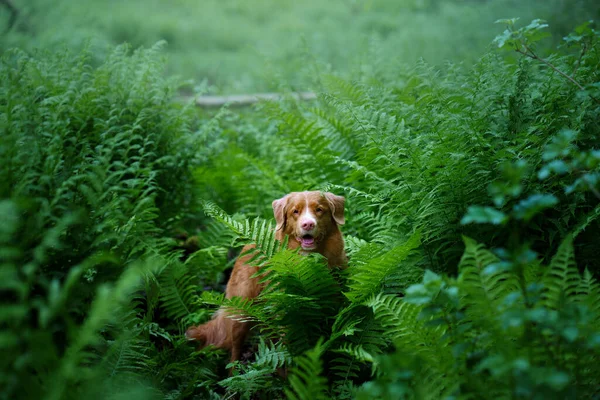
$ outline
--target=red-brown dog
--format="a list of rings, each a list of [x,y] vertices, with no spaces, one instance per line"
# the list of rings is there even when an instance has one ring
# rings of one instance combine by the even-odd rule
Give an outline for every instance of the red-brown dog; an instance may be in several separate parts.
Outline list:
[[[327,192],[311,191],[313,192],[294,192],[272,202],[276,224],[276,239],[282,240],[289,235],[288,246],[292,250],[301,247],[301,253],[318,252],[327,258],[329,267],[345,267],[347,262],[342,235],[337,225],[344,225],[344,198]],[[231,361],[239,360],[242,347],[250,328],[249,324],[229,318],[221,308],[208,323],[195,327],[190,327],[186,332],[186,337],[190,340],[198,340],[202,347],[209,345],[229,350],[231,354]],[[249,245],[242,250],[244,255],[237,260],[226,288],[226,299],[238,296],[244,298],[256,298],[263,288],[257,278],[251,278],[259,269],[245,264],[253,256],[247,252],[255,246]]]

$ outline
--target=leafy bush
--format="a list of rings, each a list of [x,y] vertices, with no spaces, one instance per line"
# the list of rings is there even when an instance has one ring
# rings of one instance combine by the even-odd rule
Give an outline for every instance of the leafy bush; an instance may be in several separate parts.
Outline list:
[[[0,71],[0,130],[4,133],[0,148],[0,214],[2,218],[0,241],[2,283],[1,346],[3,352],[1,382],[5,398],[27,398],[45,395],[51,398],[79,397],[97,389],[98,377],[111,376],[94,395],[100,397],[132,378],[128,376],[146,368],[152,361],[148,353],[149,343],[140,344],[142,333],[140,310],[146,307],[152,312],[150,293],[142,294],[152,286],[152,273],[178,265],[173,240],[165,239],[192,205],[189,168],[194,162],[190,138],[191,114],[171,102],[172,84],[161,78],[163,66],[157,59],[158,47],[132,53],[125,46],[117,48],[98,69],[89,65],[91,54],[41,53],[30,56],[20,51],[8,52],[2,57]],[[145,332],[146,342],[151,333]]]
[[[548,267],[534,260],[524,260],[507,268],[498,257],[470,239],[465,239],[466,249],[459,266],[459,274],[457,279],[443,278],[429,271],[425,276],[423,283],[410,287],[404,300],[379,298],[389,309],[394,318],[386,322],[397,338],[395,353],[380,358],[383,374],[374,382],[370,382],[361,389],[359,398],[407,398],[440,398],[448,396],[487,398],[557,398],[574,397],[591,398],[597,395],[597,385],[600,330],[597,303],[600,294],[598,285],[587,269],[581,277],[576,267],[571,237],[566,238]],[[405,330],[406,307],[417,308],[420,318],[416,323],[417,329]]]

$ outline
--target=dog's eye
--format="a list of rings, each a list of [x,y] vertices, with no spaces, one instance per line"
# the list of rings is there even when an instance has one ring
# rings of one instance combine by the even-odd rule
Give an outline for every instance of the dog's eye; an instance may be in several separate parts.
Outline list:
[[[298,214],[300,212],[296,209],[294,210],[293,211],[294,214]]]
[[[320,207],[317,207],[316,210],[316,212],[321,212],[324,210]]]

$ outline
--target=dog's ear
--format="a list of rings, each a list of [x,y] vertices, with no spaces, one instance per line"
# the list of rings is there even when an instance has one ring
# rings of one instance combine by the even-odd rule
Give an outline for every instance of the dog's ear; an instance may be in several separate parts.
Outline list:
[[[289,195],[287,195],[279,199],[273,201],[272,204],[274,214],[276,221],[276,232],[284,228],[286,224],[286,208]]]
[[[341,225],[345,224],[344,209],[345,198],[341,196],[336,195],[329,192],[325,192],[324,194],[331,208],[332,217],[337,224]]]

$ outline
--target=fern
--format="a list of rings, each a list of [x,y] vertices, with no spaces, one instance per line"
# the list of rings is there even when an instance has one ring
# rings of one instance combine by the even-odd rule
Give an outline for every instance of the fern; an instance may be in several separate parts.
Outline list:
[[[462,300],[467,309],[469,315],[480,323],[490,324],[489,314],[491,310],[499,310],[506,295],[521,290],[516,275],[501,266],[497,257],[473,240],[465,237],[464,240],[466,248],[458,268],[460,276],[459,281],[461,286],[464,290],[464,296]]]
[[[0,290],[4,306],[0,318],[0,386],[9,398],[154,397],[177,398],[418,398],[591,398],[597,395],[600,333],[597,242],[598,212],[598,34],[591,25],[582,25],[553,53],[542,58],[538,38],[545,25],[538,20],[522,28],[513,20],[496,42],[522,51],[531,58],[514,62],[492,51],[472,64],[396,66],[374,60],[388,56],[386,20],[368,22],[382,39],[368,40],[369,52],[356,57],[366,61],[347,77],[311,75],[322,92],[314,102],[283,101],[259,104],[257,110],[223,109],[214,114],[171,102],[177,84],[163,78],[164,64],[158,60],[162,45],[134,52],[121,45],[103,60],[88,49],[80,53],[6,50],[0,58],[0,218]],[[330,270],[321,255],[302,256],[274,238],[270,202],[288,191],[322,189],[346,195],[346,224],[342,228],[351,265],[346,270]],[[261,340],[253,343],[254,357],[225,366],[224,352],[187,342],[181,332],[189,325],[205,322],[215,307],[229,308],[228,317],[252,323]],[[249,251],[264,289],[257,299],[228,298],[217,292],[239,245],[255,245]],[[503,224],[461,224],[469,206],[490,204],[490,197]],[[199,239],[193,254],[171,237],[176,234]],[[551,208],[532,200],[539,195],[557,200]],[[287,380],[282,367],[292,371]]]
[[[542,294],[542,304],[546,307],[555,309],[568,299],[574,295],[580,282],[580,277],[575,263],[573,245],[571,237],[567,237],[562,243],[552,260],[542,279],[544,290]]]
[[[254,363],[259,366],[267,366],[273,370],[280,368],[291,362],[291,357],[282,343],[267,343],[260,337],[256,359]]]
[[[440,340],[445,333],[443,329],[427,329],[419,317],[421,311],[420,307],[408,303],[397,297],[389,295],[380,294],[369,299],[365,304],[372,308],[375,314],[382,324],[386,331],[386,336],[395,343],[396,347],[403,351],[412,353],[428,359],[432,365],[438,365],[440,360],[446,360],[447,363],[451,358],[449,351]]]
[[[588,270],[586,268],[573,296],[573,300],[579,303],[582,303],[588,306],[595,318],[596,323],[600,322],[600,285]]]
[[[328,397],[326,393],[327,389],[325,377],[320,376],[324,369],[320,358],[322,354],[322,345],[319,341],[314,348],[305,352],[304,355],[295,358],[294,361],[296,365],[291,371],[291,376],[289,377],[290,389],[285,390],[287,398],[297,400],[327,399]]]
[[[286,341],[291,354],[298,354],[310,348],[316,341],[318,337],[327,333],[327,326],[323,322],[335,315],[338,306],[341,302],[341,288],[330,273],[324,262],[318,257],[306,257],[300,256],[288,250],[279,253],[270,259],[264,279],[270,281],[261,297],[270,303],[269,317],[262,322],[276,331],[278,326],[284,327]],[[302,320],[302,324],[297,324],[298,320]]]
[[[134,376],[142,376],[148,366],[153,366],[153,361],[147,353],[147,342],[140,338],[128,338],[123,334],[117,341],[108,343],[109,350],[103,360],[104,367],[107,371],[107,375],[110,379],[116,376],[122,377],[124,373],[130,374]]]
[[[335,377],[334,384],[334,390],[341,391],[359,377],[359,374],[369,366],[373,374],[377,369],[378,364],[375,357],[379,355],[388,347],[389,343],[385,334],[385,330],[377,320],[371,311],[365,307],[348,309],[353,311],[351,316],[356,321],[350,325],[343,326],[344,330],[340,332],[333,331],[332,339],[336,337],[341,339],[342,337],[339,333],[343,333],[343,343],[338,339],[336,346],[332,346],[331,350],[335,355],[330,368]]]
[[[254,219],[251,224],[247,219],[243,222],[236,221],[222,210],[212,203],[209,202],[204,204],[205,213],[217,219],[231,229],[236,235],[238,239],[248,243],[255,244],[261,255],[255,254],[252,261],[257,261],[259,265],[274,255],[274,254],[287,246],[286,240],[282,243],[275,239],[274,230],[274,226],[272,222],[259,219]]]
[[[258,350],[256,354],[256,360],[244,366],[238,366],[241,373],[221,381],[218,383],[232,393],[240,393],[245,398],[250,398],[257,392],[262,392],[263,397],[266,393],[273,392],[278,392],[282,389],[283,385],[273,381],[272,376],[277,370],[291,363],[292,359],[282,343],[266,343],[261,336],[258,346]]]
[[[450,370],[454,358],[450,348],[443,342],[444,330],[427,328],[419,317],[421,307],[410,304],[397,297],[381,294],[368,300],[366,304],[372,308],[385,329],[386,336],[393,340],[396,350],[394,357],[401,355],[404,364],[409,360],[415,360],[416,365],[412,368],[411,379],[416,387],[416,396],[420,398],[437,398],[442,397],[444,393],[452,393],[456,386],[456,378]],[[387,356],[378,359],[380,374],[384,376],[389,373]]]
[[[95,357],[83,349],[97,345],[102,341],[97,332],[112,319],[118,316],[114,309],[120,307],[134,290],[140,285],[140,267],[128,269],[116,283],[114,287],[105,286],[101,287],[91,307],[89,315],[78,331],[76,338],[66,351],[52,378],[48,379],[49,387],[48,397],[55,399],[63,398],[68,384],[79,379],[82,366]]]
[[[242,374],[230,377],[219,382],[219,385],[225,387],[233,393],[241,394],[241,399],[250,399],[252,395],[267,386],[267,383],[271,381],[271,371],[268,369],[250,369]]]
[[[196,285],[193,281],[194,276],[188,273],[188,269],[183,265],[179,263],[172,263],[163,270],[158,277],[161,289],[160,296],[161,302],[169,316],[175,320],[179,320],[184,317],[192,313],[192,304],[197,300],[196,289]]]
[[[404,243],[395,247],[381,256],[370,259],[363,265],[358,264],[357,258],[352,259],[351,271],[354,270],[350,276],[349,291],[345,293],[346,297],[354,302],[360,302],[379,290],[383,285],[385,277],[396,269],[402,268],[398,266],[407,258],[411,251],[419,245],[420,241],[420,235],[414,234],[411,238]],[[420,275],[417,271],[411,270],[410,265],[402,278],[414,279]]]

